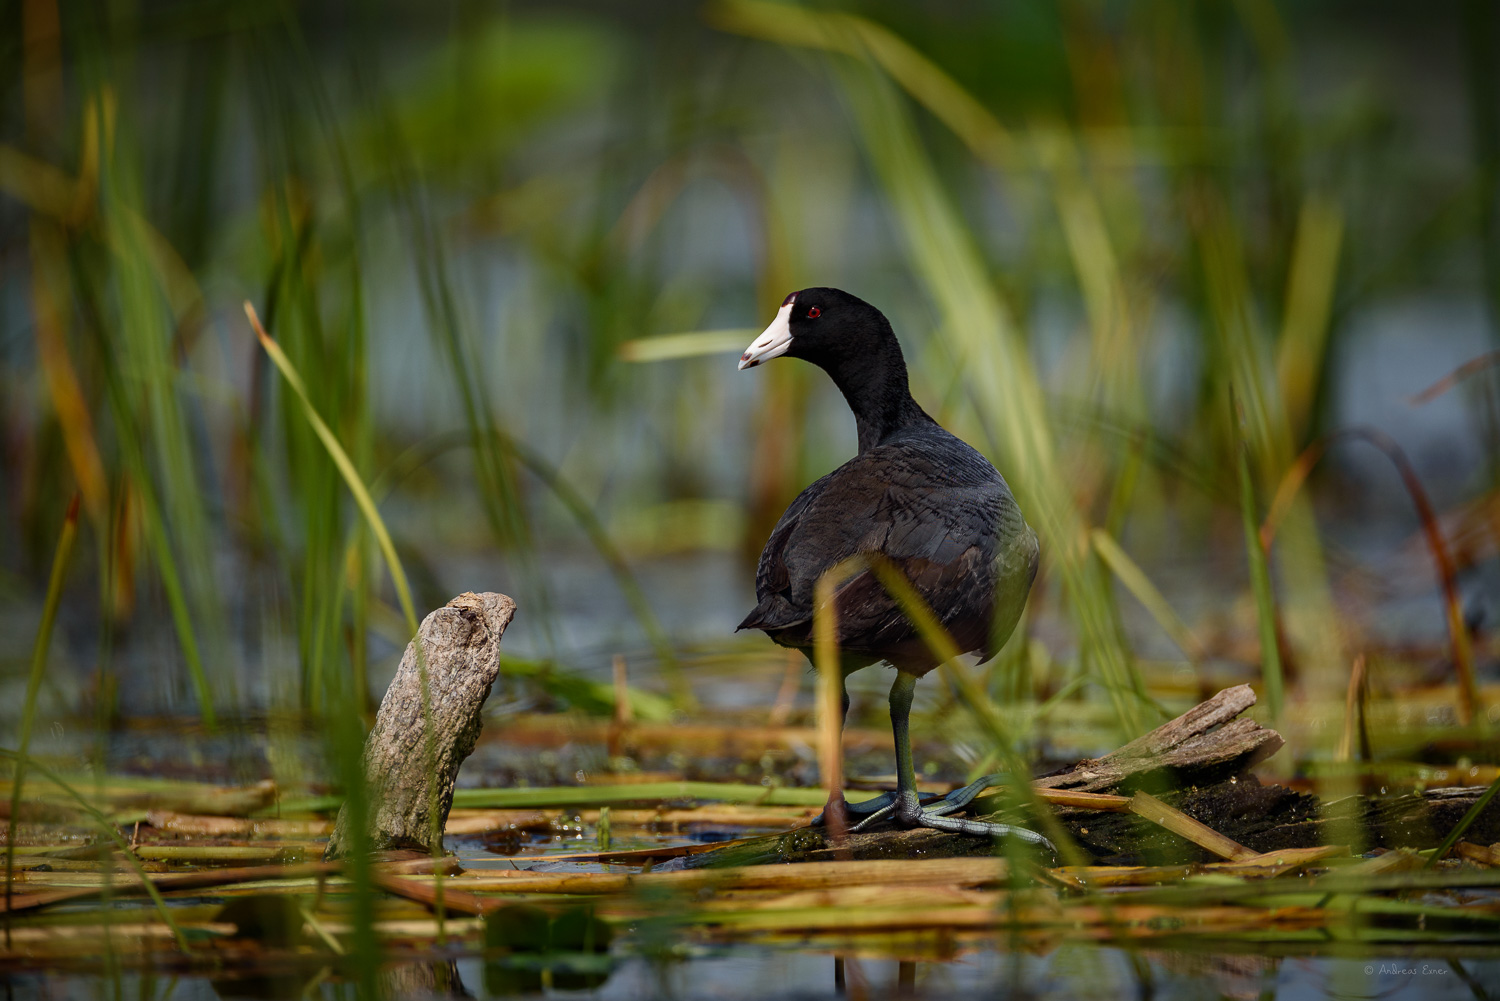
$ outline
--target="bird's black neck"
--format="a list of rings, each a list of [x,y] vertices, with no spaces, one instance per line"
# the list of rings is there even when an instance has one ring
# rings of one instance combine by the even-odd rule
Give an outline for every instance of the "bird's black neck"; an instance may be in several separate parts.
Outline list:
[[[900,430],[915,424],[933,422],[910,394],[906,366],[899,346],[892,333],[870,345],[869,351],[856,355],[845,355],[833,363],[823,365],[845,398],[856,419],[859,452],[863,453],[878,445]]]

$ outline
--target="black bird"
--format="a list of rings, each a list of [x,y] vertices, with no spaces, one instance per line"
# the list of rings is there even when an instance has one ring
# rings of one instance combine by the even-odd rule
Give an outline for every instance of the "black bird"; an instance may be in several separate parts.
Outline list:
[[[980,453],[936,423],[911,397],[903,354],[887,318],[875,307],[842,290],[818,287],[788,294],[773,321],[740,358],[741,371],[782,355],[808,361],[827,371],[853,411],[858,431],[858,455],[804,490],[782,515],[761,555],[756,572],[757,605],[737,628],[759,628],[780,645],[801,649],[811,658],[816,583],[823,574],[852,556],[878,557],[902,571],[963,651],[992,656],[1011,634],[1024,606],[1038,566],[1038,542],[1001,475]],[[834,792],[824,814],[870,814],[862,823],[893,813],[903,825],[1016,837],[1051,847],[1039,834],[1002,825],[950,817],[991,782],[984,778],[925,809],[918,801],[908,726],[915,682],[940,662],[868,566],[838,585],[833,598],[843,676],[882,660],[897,668],[889,702],[897,759],[897,792],[852,806]]]

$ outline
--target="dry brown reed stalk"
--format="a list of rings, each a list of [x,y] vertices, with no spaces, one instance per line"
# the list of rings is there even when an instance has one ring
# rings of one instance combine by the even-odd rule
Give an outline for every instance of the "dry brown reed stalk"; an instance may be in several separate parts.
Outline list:
[[[1454,849],[1462,858],[1487,866],[1495,867],[1500,865],[1500,845],[1483,846],[1468,842],[1459,842]],[[1417,864],[1421,864],[1420,857]]]
[[[788,649],[783,677],[767,721],[768,726],[775,727],[784,726],[791,713],[800,684],[802,658],[796,651]]]
[[[1261,854],[1239,861],[1216,863],[1158,866],[1107,866],[1065,867],[1049,871],[1070,881],[1070,885],[1077,889],[1122,886],[1145,886],[1168,883],[1177,883],[1191,875],[1216,874],[1258,879],[1271,878],[1309,867],[1335,857],[1348,856],[1348,846],[1322,846],[1310,848],[1291,849]]]
[[[1259,854],[1170,806],[1148,793],[1143,791],[1135,793],[1131,800],[1130,811],[1159,825],[1215,854],[1232,861],[1245,861],[1255,857]]]
[[[86,784],[90,802],[118,814],[130,814],[134,811],[159,811],[166,813],[219,817],[245,817],[264,810],[276,802],[278,792],[276,782],[268,779],[243,787],[218,786],[207,783],[143,781],[115,778],[106,778],[96,781],[91,778]],[[37,798],[53,802],[51,794],[40,793]],[[0,791],[10,791],[10,783],[0,783]],[[145,813],[139,813],[137,818],[145,820]]]
[[[103,924],[44,926],[15,929],[12,933],[15,952],[34,957],[40,954],[52,959],[71,957],[84,958],[99,954],[101,942],[109,941],[117,948],[147,948],[171,942],[174,938],[174,929],[164,924],[144,922],[110,923]],[[221,922],[202,922],[189,925],[193,932],[221,938],[230,938],[237,932],[236,924]],[[64,946],[60,950],[48,946]]]
[[[713,753],[729,757],[752,753],[757,755],[768,749],[781,749],[816,745],[818,731],[815,726],[741,725],[730,723],[685,722],[676,724],[638,722],[630,729],[630,743],[634,748],[677,750],[686,753]],[[518,744],[561,743],[573,740],[607,744],[611,721],[535,715],[508,722],[507,740]],[[847,727],[842,738],[846,750],[864,751],[887,750],[892,746],[890,728]],[[608,778],[611,783],[627,781],[627,776],[615,775]]]
[[[181,835],[220,838],[309,838],[327,836],[333,829],[332,821],[322,820],[250,819],[239,817],[189,814],[157,809],[147,811],[146,821],[158,831]]]
[[[1482,718],[1470,644],[1456,585],[1454,566],[1445,540],[1425,489],[1401,447],[1393,438],[1376,428],[1356,427],[1335,431],[1309,444],[1285,472],[1260,530],[1261,549],[1268,554],[1279,526],[1312,469],[1335,442],[1349,437],[1365,441],[1384,453],[1395,467],[1416,509],[1436,570],[1443,596],[1452,655],[1459,685],[1458,717],[1465,727]]]
[[[480,875],[469,874],[454,882],[472,892],[613,894],[651,886],[688,890],[707,888],[719,890],[819,890],[851,885],[984,887],[1002,885],[1009,880],[1011,868],[1004,858],[971,858],[810,862],[641,874],[614,873],[534,872],[523,870],[497,870]]]
[[[1419,393],[1409,398],[1409,402],[1414,406],[1423,405],[1442,395],[1452,388],[1460,381],[1486,368],[1500,364],[1500,350],[1483,354],[1461,365]]]
[[[675,825],[702,823],[752,827],[793,827],[814,817],[820,810],[816,807],[745,807],[732,804],[714,805],[685,809],[632,810],[611,809],[611,821],[618,826],[651,826],[660,824]],[[582,810],[577,815],[586,824],[597,823],[601,810]]]
[[[144,860],[205,862],[234,860],[253,861],[269,861],[317,854],[323,848],[320,841],[278,842],[272,844],[204,845],[182,844],[159,845],[155,844],[138,844],[133,850],[134,854]]]
[[[531,831],[547,831],[562,822],[563,814],[557,811],[548,811],[529,809],[497,809],[475,810],[454,809],[450,813],[445,826],[445,833],[449,835],[476,835],[508,830]]]
[[[609,864],[653,864],[657,861],[721,850],[727,847],[755,842],[757,838],[749,837],[711,843],[656,847],[630,850],[550,854],[546,856],[547,861],[588,861]]]
[[[205,889],[261,880],[285,880],[338,874],[342,866],[323,863],[305,863],[291,866],[262,866],[218,869],[199,872],[164,875],[150,881],[151,886],[162,892]],[[50,906],[54,904],[88,899],[98,895],[105,889],[101,886],[54,890],[35,894],[16,895],[9,903],[8,911],[17,912]],[[117,880],[109,889],[113,896],[133,896],[147,892],[146,882],[138,878]]]
[[[1037,787],[1033,792],[1037,798],[1053,805],[1079,809],[1113,812],[1131,812],[1131,798],[1119,795],[1044,788]]]
[[[606,743],[607,750],[612,760],[621,755],[626,731],[634,723],[634,713],[630,698],[627,661],[622,654],[616,653],[612,659],[612,673],[613,713]]]
[[[1346,697],[1344,722],[1336,754],[1336,761],[1348,762],[1353,759],[1356,734],[1359,742],[1360,761],[1368,761],[1370,756],[1370,745],[1365,719],[1365,706],[1368,696],[1368,687],[1366,677],[1366,656],[1362,653],[1355,658],[1352,667]]]
[[[1321,927],[1340,914],[1310,906],[1267,909],[1238,906],[1208,906],[1185,908],[1141,904],[1081,905],[1063,906],[1057,899],[1033,893],[1012,895],[1003,905],[928,907],[808,907],[784,911],[766,909],[710,912],[718,934],[729,937],[778,931],[790,931],[850,933],[902,929],[983,929],[1038,934],[1050,929],[1065,930],[1071,938],[1093,941],[1139,940],[1167,936],[1264,932],[1274,928]]]
[[[926,908],[949,906],[998,906],[1006,896],[1003,892],[966,889],[950,885],[899,886],[871,884],[867,885],[843,885],[814,889],[716,892],[712,897],[698,901],[695,910],[708,916],[715,911],[785,911],[819,908],[905,907]]]
[[[195,872],[166,874],[146,880],[127,874],[90,886],[74,886],[14,895],[7,912],[18,912],[89,899],[106,892],[114,896],[134,896],[152,892],[169,893],[215,889],[227,891],[245,884],[263,884],[260,889],[267,890],[292,881],[341,875],[345,867],[342,863],[310,862],[306,863],[209,869]],[[377,879],[389,880],[404,876],[424,876],[437,872],[452,873],[458,871],[458,860],[452,857],[436,859],[421,853],[391,853],[386,857],[377,856],[374,868]]]
[[[374,886],[384,891],[433,908],[442,912],[454,912],[476,916],[483,916],[503,905],[502,901],[481,898],[463,890],[456,890],[451,887],[452,880],[445,881],[441,884],[395,875],[388,875],[378,872],[372,874],[371,881]]]

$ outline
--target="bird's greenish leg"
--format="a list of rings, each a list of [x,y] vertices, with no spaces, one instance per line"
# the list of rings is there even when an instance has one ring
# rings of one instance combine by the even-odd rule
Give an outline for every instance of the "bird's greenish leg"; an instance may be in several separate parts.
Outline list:
[[[991,822],[950,817],[945,815],[964,806],[992,782],[990,776],[959,790],[931,809],[922,809],[917,793],[915,771],[910,741],[909,720],[917,676],[899,670],[890,695],[890,710],[896,754],[897,788],[893,803],[869,816],[853,829],[858,830],[892,812],[901,823],[907,826],[919,826],[958,833],[1017,838],[1044,848],[1056,856],[1055,848],[1045,837],[1029,830]]]
[[[921,814],[916,785],[915,771],[910,739],[909,720],[917,678],[914,674],[899,670],[892,686],[889,699],[891,723],[895,747],[897,788],[895,795],[895,812],[898,819],[909,825],[917,823]]]

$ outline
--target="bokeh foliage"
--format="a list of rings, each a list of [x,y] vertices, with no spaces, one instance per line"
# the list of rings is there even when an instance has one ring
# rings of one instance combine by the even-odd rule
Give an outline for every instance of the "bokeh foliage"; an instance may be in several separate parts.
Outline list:
[[[384,562],[325,444],[248,329],[239,305],[251,300],[390,525],[424,608],[444,599],[440,563],[456,549],[495,554],[549,656],[568,647],[544,565],[559,548],[587,548],[616,585],[680,706],[690,704],[671,634],[631,563],[673,546],[752,553],[796,490],[842,457],[848,437],[826,385],[793,364],[735,381],[729,354],[682,357],[737,341],[713,334],[641,347],[651,335],[756,328],[788,289],[839,284],[887,309],[907,345],[921,402],[997,461],[1042,537],[1046,563],[1036,605],[1061,611],[1069,636],[1051,649],[1056,671],[1020,636],[989,673],[992,696],[1097,692],[1127,734],[1159,719],[1122,621],[1121,602],[1139,600],[1197,667],[1202,647],[1142,567],[1177,546],[1230,546],[1228,594],[1246,597],[1275,713],[1285,680],[1314,694],[1341,691],[1355,639],[1340,630],[1312,495],[1290,494],[1268,562],[1253,530],[1306,447],[1328,430],[1328,391],[1353,318],[1367,306],[1416,291],[1497,300],[1495,30],[1480,2],[1426,20],[1399,6],[1216,0],[1190,2],[795,6],[752,0],[693,5],[309,6],[219,2],[128,7],[21,0],[6,6],[0,129],[0,368],[7,586],[39,595],[69,496],[82,495],[80,592],[93,584],[93,690],[106,708],[117,686],[113,656],[142,618],[173,623],[175,660],[157,669],[206,721],[268,703],[317,714],[367,704],[372,638],[405,636]],[[1421,20],[1423,40],[1449,31],[1466,46],[1450,97],[1470,110],[1449,148],[1423,148],[1431,132],[1378,69]],[[255,687],[250,669],[290,636],[296,665]],[[1480,435],[1496,435],[1493,393],[1475,405]],[[658,525],[640,545],[621,526]]]

